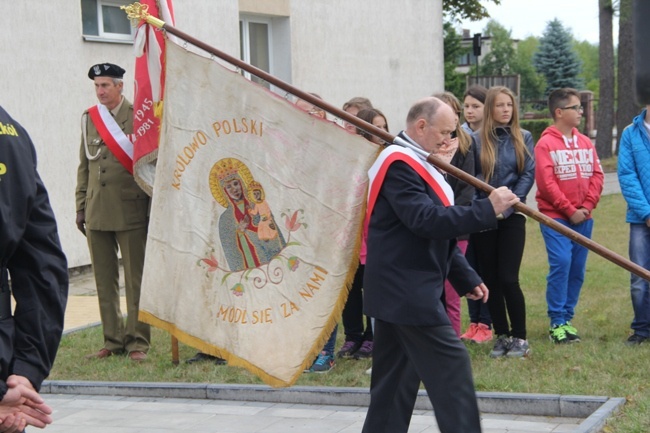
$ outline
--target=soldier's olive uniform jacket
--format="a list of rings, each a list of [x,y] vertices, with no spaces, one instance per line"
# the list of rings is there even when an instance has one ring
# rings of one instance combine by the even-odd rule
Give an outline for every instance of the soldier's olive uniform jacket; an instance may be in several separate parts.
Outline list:
[[[87,128],[87,143],[90,156],[96,155],[99,151],[99,158],[92,160],[88,160],[82,136],[80,152],[80,164],[78,170],[76,196],[76,211],[85,211],[86,228],[91,230],[108,231],[122,231],[140,228],[147,225],[149,197],[137,184],[132,176],[124,167],[104,143],[86,111],[84,115]],[[126,98],[114,119],[127,136],[133,132],[133,106]]]
[[[68,290],[68,275],[67,262],[59,241],[55,217],[49,202],[48,195],[36,169],[36,153],[28,133],[0,107],[0,401],[7,390],[5,382],[8,376],[14,374],[26,377],[37,390],[48,375],[53,364],[62,333]],[[10,305],[9,276],[11,280],[11,293],[17,303],[12,314]]]

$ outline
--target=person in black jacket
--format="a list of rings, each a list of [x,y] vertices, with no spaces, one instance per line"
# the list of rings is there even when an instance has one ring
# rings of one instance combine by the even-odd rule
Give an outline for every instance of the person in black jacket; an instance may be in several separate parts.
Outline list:
[[[55,218],[44,186],[37,171],[35,149],[27,132],[0,106],[0,432],[22,431],[27,424],[42,428],[51,423],[50,410],[38,394],[43,380],[49,375],[62,334],[68,290],[67,261],[60,245]],[[15,309],[11,309],[11,296],[15,299]]]
[[[496,227],[498,215],[519,201],[518,197],[506,188],[495,189],[486,199],[474,200],[469,206],[454,206],[454,194],[441,173],[409,148],[390,146],[382,152],[369,172],[371,180],[367,210],[368,234],[367,243],[368,251],[364,279],[364,309],[366,314],[375,318],[375,332],[369,408],[363,429],[363,433],[406,433],[420,381],[424,382],[441,432],[477,433],[481,431],[478,408],[467,351],[452,327],[441,300],[445,278],[449,278],[459,295],[487,301],[488,290],[456,245],[456,238],[464,234]],[[418,102],[411,108],[407,117],[407,129],[398,136],[415,147],[434,154],[451,139],[451,133],[456,130],[455,116],[451,108],[437,98],[429,97]]]

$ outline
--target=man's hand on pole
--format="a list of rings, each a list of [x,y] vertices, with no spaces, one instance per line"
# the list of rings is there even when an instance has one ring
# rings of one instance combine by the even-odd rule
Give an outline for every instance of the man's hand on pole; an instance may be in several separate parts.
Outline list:
[[[516,204],[521,200],[511,191],[507,187],[503,186],[493,190],[488,197],[494,209],[496,215],[500,215],[505,211]]]

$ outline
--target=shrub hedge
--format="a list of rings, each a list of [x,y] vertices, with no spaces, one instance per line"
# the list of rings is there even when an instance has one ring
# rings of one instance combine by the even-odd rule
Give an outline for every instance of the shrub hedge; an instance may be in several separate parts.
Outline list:
[[[527,130],[532,134],[535,144],[539,139],[542,133],[545,129],[553,124],[553,121],[550,117],[545,119],[521,119],[520,124],[521,128]]]

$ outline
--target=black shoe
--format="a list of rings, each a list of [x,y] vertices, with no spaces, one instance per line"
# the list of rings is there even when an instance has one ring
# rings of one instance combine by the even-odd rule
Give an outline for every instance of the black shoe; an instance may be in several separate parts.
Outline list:
[[[649,337],[645,337],[635,333],[628,338],[625,344],[629,346],[639,345],[647,341]]]
[[[187,360],[186,361],[187,364],[191,364],[199,362],[208,361],[212,361],[217,365],[223,365],[227,363],[224,359],[217,357],[201,352],[197,352],[197,354],[193,357]]]

